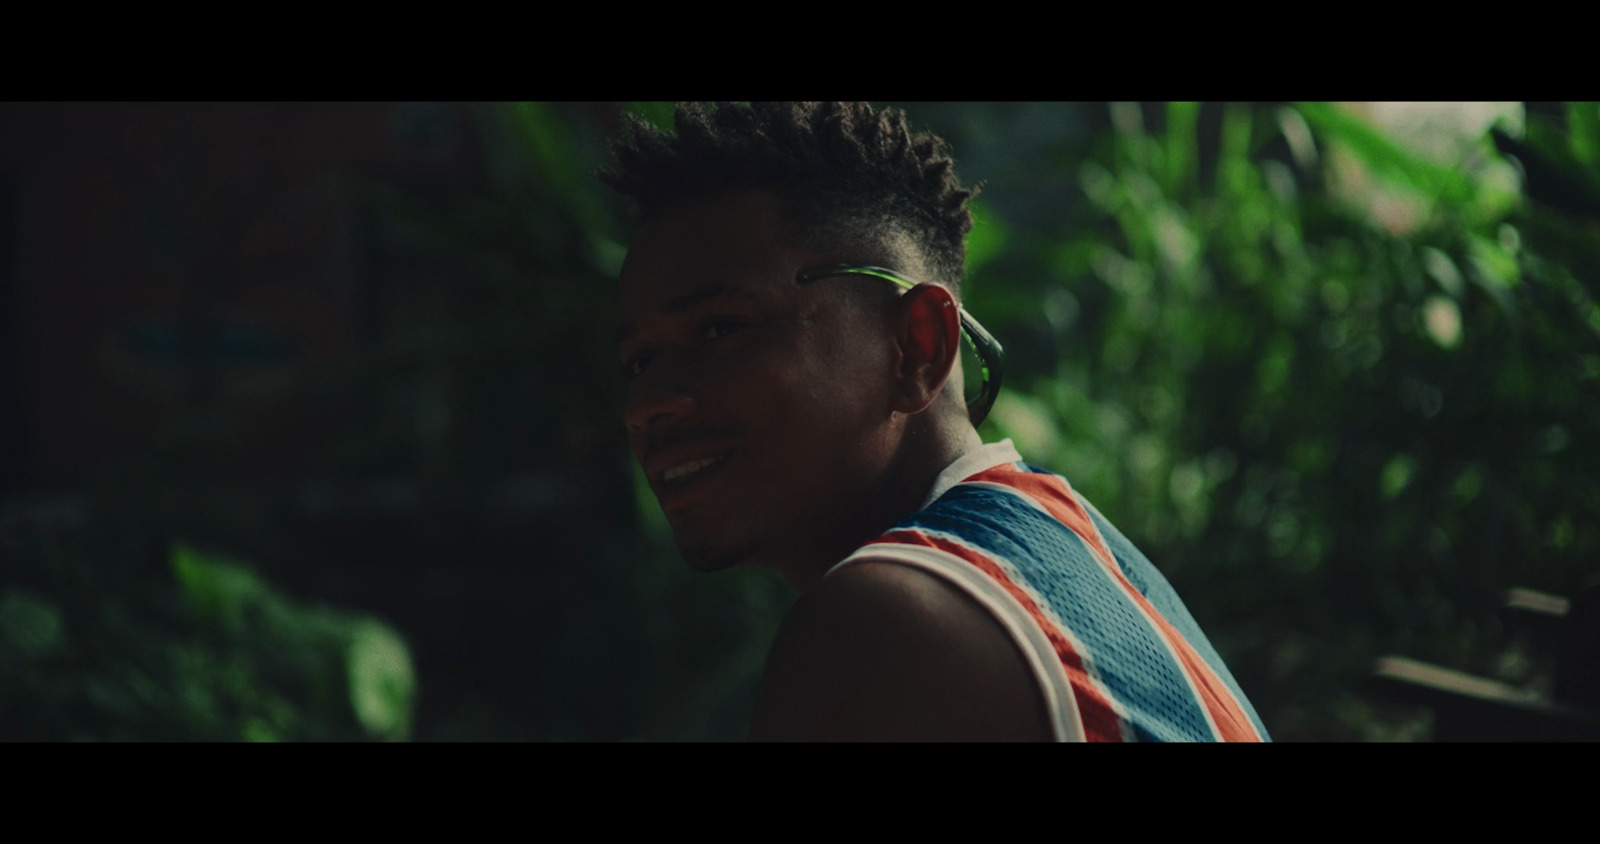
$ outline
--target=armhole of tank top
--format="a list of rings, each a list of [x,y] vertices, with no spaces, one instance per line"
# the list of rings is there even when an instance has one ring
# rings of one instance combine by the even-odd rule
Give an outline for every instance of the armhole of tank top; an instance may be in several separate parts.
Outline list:
[[[913,567],[939,577],[962,591],[990,613],[1007,633],[1022,654],[1045,701],[1055,739],[1060,742],[1084,742],[1085,734],[1070,681],[1051,642],[1018,601],[990,578],[963,560],[937,549],[921,546],[876,544],[861,549],[834,566],[827,574],[851,564],[869,561],[888,562]]]

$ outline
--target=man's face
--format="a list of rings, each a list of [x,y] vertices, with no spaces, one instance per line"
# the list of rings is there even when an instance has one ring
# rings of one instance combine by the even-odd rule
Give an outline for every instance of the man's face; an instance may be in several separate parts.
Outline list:
[[[783,235],[776,200],[762,192],[737,192],[692,200],[663,212],[640,232],[622,269],[620,356],[628,386],[626,422],[633,448],[689,562],[707,571],[754,560],[793,557],[816,545],[826,546],[888,464],[893,447],[887,438],[892,340],[884,315],[894,290],[847,277],[796,284],[797,273],[844,258],[794,245]]]

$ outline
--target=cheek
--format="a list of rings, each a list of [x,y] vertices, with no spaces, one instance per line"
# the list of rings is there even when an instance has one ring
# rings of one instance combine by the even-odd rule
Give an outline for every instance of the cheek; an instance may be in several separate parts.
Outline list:
[[[804,436],[816,428],[816,416],[827,411],[830,405],[828,387],[819,372],[792,358],[770,361],[752,361],[750,366],[726,379],[723,389],[725,397],[754,434],[769,436],[775,435],[787,439]]]
[[[844,319],[793,323],[769,335],[754,339],[719,359],[707,362],[702,374],[702,387],[710,417],[729,414],[762,438],[756,443],[764,450],[832,442],[836,448],[847,448],[879,420],[886,405],[887,380],[877,376],[887,367],[887,350],[869,340],[862,327]]]
[[[747,391],[742,400],[767,417],[773,426],[791,428],[793,436],[821,435],[827,430],[846,423],[855,415],[847,409],[854,405],[851,388],[853,379],[852,362],[828,350],[799,348],[789,350],[757,363],[761,376],[747,381]]]
[[[878,418],[877,411],[886,407],[890,382],[884,377],[889,365],[885,348],[862,329],[854,333],[836,331],[816,346],[808,367],[811,372],[811,392],[830,405],[834,413],[859,425],[870,424]]]
[[[823,395],[821,380],[826,370],[790,332],[774,331],[763,336],[753,337],[703,363],[701,371],[702,390],[718,405],[741,414],[759,417],[810,404]]]

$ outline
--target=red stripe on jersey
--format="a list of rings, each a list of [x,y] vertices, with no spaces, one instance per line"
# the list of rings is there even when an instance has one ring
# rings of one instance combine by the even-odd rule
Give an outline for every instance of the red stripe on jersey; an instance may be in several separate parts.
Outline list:
[[[1180,665],[1196,688],[1223,741],[1261,741],[1260,736],[1234,695],[1189,643],[1125,576],[1094,526],[1085,506],[1063,479],[1056,475],[1027,472],[1005,465],[981,472],[965,480],[995,483],[1016,489],[1036,502],[1081,538],[1095,554],[1128,596],[1146,613],[1176,654]]]
[[[1087,742],[1120,742],[1124,740],[1119,720],[1108,699],[1091,681],[1082,659],[1056,623],[1050,620],[1032,598],[1009,577],[1000,566],[981,553],[967,546],[913,530],[904,529],[892,531],[867,544],[900,544],[930,547],[955,556],[973,565],[995,581],[1020,604],[1044,633],[1054,648],[1068,676]]]
[[[1120,580],[1126,582],[1109,548],[1104,545],[1086,509],[1077,499],[1059,476],[1024,472],[1005,465],[986,470],[968,478],[964,482],[979,481],[999,484],[1010,487],[1026,494],[1080,537],[1103,564]]]

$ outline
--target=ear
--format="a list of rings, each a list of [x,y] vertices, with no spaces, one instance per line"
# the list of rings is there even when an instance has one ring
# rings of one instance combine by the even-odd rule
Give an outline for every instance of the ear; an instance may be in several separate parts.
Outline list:
[[[937,398],[947,382],[959,352],[960,334],[959,309],[950,291],[942,286],[923,283],[908,291],[896,300],[892,317],[898,355],[895,373],[897,387],[892,410],[913,415],[923,411]]]

